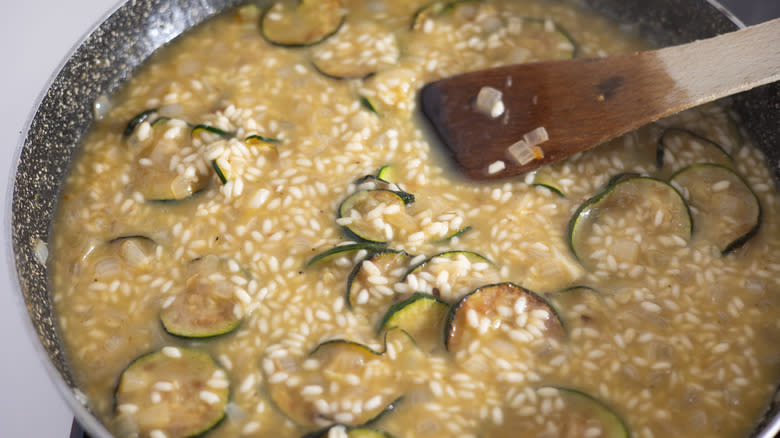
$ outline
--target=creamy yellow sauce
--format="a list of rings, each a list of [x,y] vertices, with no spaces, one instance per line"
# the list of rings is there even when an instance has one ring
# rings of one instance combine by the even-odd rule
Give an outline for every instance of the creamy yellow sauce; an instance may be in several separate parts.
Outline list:
[[[230,12],[190,32],[152,58],[112,100],[111,111],[94,125],[73,163],[56,213],[49,270],[58,323],[73,372],[93,411],[118,436],[161,436],[160,413],[147,429],[134,406],[116,407],[114,391],[123,371],[137,356],[166,347],[186,347],[208,352],[225,371],[231,388],[226,417],[208,436],[298,436],[332,424],[359,425],[395,401],[397,407],[370,426],[397,437],[504,436],[608,436],[588,414],[577,420],[561,387],[588,393],[621,418],[632,437],[745,437],[780,378],[780,239],[778,195],[761,153],[746,140],[733,118],[717,104],[677,115],[523,178],[476,184],[457,175],[423,125],[415,98],[425,82],[456,73],[503,64],[561,57],[576,47],[578,57],[593,57],[642,49],[643,44],[605,19],[566,3],[500,0],[463,4],[413,26],[413,17],[425,1],[344,1],[345,22],[332,39],[311,47],[293,48],[273,45],[260,34],[261,11],[250,7]],[[691,238],[668,236],[670,218],[639,202],[637,214],[618,215],[589,236],[587,255],[578,260],[568,245],[569,223],[579,206],[620,172],[633,172],[666,180],[678,169],[718,156],[705,142],[670,136],[664,168],[656,168],[657,139],[671,126],[692,130],[719,144],[734,159],[729,164],[758,197],[762,211],[759,232],[736,251],[722,256],[718,234],[696,229],[714,218],[695,219]],[[379,333],[378,326],[388,307],[419,291],[435,294],[450,307],[478,286],[509,281],[548,299],[555,309],[507,302],[502,313],[462,315],[464,335],[445,350],[442,318],[415,343],[398,331]],[[313,256],[353,240],[343,229],[362,220],[410,258],[364,267],[351,296],[346,284],[367,251],[343,253],[308,265]],[[412,204],[338,218],[339,204],[354,192],[378,186],[354,181],[387,165],[392,166],[394,188],[415,195]],[[195,313],[216,302],[223,305],[207,318],[237,318],[237,329],[217,337],[193,340],[167,333],[159,319],[169,307]],[[340,75],[362,56],[345,45],[374,39],[368,78],[340,80],[321,74],[311,62],[336,60]],[[444,251],[471,251],[485,258],[440,260],[405,278],[411,264]],[[362,350],[311,353],[323,342],[336,338],[366,345],[373,353]],[[122,136],[132,117],[154,107],[157,113]],[[174,384],[162,383],[149,398],[149,413]],[[208,270],[193,270],[193,260],[211,260]],[[576,295],[560,295],[571,286],[588,286]],[[225,133],[191,131],[200,123]],[[574,45],[567,46],[558,30],[564,30]],[[555,185],[562,195],[533,182]],[[180,298],[196,289],[206,295]],[[343,437],[340,425],[329,434]]]

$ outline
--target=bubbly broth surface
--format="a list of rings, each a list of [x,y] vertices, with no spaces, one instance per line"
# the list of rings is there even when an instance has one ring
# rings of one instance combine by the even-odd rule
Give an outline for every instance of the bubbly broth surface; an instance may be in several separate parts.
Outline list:
[[[415,0],[287,2],[265,10],[250,6],[231,11],[190,32],[159,53],[130,80],[81,146],[62,193],[52,235],[50,273],[59,327],[75,375],[93,410],[117,436],[299,436],[319,430],[324,436],[465,437],[558,437],[746,436],[780,378],[780,227],[777,191],[759,151],[750,145],[726,110],[716,104],[680,114],[522,178],[479,184],[456,175],[423,125],[415,99],[422,84],[447,75],[504,64],[574,56],[591,57],[640,50],[645,46],[610,21],[566,3],[529,0],[439,3]]]

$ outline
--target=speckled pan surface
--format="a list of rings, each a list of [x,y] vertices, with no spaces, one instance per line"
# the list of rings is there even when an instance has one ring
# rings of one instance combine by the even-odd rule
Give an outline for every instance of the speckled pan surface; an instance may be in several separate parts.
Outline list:
[[[59,376],[68,387],[74,388],[73,381],[62,351],[53,320],[45,266],[38,260],[41,244],[48,241],[50,226],[61,185],[79,141],[91,124],[95,100],[114,91],[153,51],[192,27],[221,11],[242,2],[237,0],[138,0],[125,3],[97,28],[74,52],[51,84],[30,124],[17,167],[12,200],[12,241],[20,289],[37,335]],[[596,9],[623,22],[638,25],[642,33],[661,45],[677,44],[737,29],[735,22],[719,5],[703,0],[582,0]],[[777,183],[780,185],[780,83],[774,83],[734,98],[734,105],[754,139],[766,153]],[[73,394],[67,393],[69,401],[88,430],[95,436],[108,436],[106,432],[78,406]],[[780,395],[776,395],[774,404],[769,408],[764,422],[778,416]],[[763,422],[756,430],[755,436],[774,436],[760,432],[766,427]]]

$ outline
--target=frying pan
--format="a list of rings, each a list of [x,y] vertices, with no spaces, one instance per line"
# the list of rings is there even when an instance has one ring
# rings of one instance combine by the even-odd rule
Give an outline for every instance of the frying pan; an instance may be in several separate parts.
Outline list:
[[[83,397],[76,387],[57,332],[42,251],[48,241],[56,201],[68,168],[81,139],[93,121],[93,105],[97,98],[111,94],[156,50],[187,30],[224,10],[241,3],[241,0],[131,0],[121,6],[103,22],[75,49],[43,95],[27,129],[17,163],[10,210],[11,238],[17,281],[14,286],[23,298],[31,327],[40,343],[39,351],[46,355],[50,374],[81,424],[93,437],[111,437],[109,433],[85,406]],[[579,0],[605,15],[637,27],[640,33],[657,45],[679,44],[737,29],[742,24],[714,0]],[[773,83],[733,97],[733,109],[739,114],[749,135],[765,153],[776,184],[780,185],[780,83]],[[780,390],[776,390],[773,399],[758,418],[751,437],[771,438],[780,430]]]

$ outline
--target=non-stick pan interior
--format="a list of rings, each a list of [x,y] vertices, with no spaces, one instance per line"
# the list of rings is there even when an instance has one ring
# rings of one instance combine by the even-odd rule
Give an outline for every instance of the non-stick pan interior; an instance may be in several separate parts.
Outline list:
[[[11,228],[13,250],[20,288],[34,329],[59,379],[73,390],[65,395],[79,415],[86,415],[74,394],[76,388],[57,334],[48,287],[45,263],[45,244],[49,239],[50,226],[61,186],[79,141],[92,123],[94,102],[99,98],[111,94],[154,51],[182,33],[219,12],[242,2],[238,0],[137,0],[124,4],[98,26],[74,52],[51,83],[30,123],[19,158],[13,189]],[[717,4],[703,0],[580,0],[585,4],[625,23],[637,26],[640,33],[659,45],[678,44],[733,30],[739,27],[731,16]],[[780,84],[775,83],[742,94],[734,99],[734,107],[754,140],[766,153],[776,181],[780,183],[780,142],[778,130],[780,123]],[[778,396],[764,421],[778,415]],[[105,435],[105,431],[95,427],[93,435]],[[84,423],[96,425],[94,419],[80,418]]]

